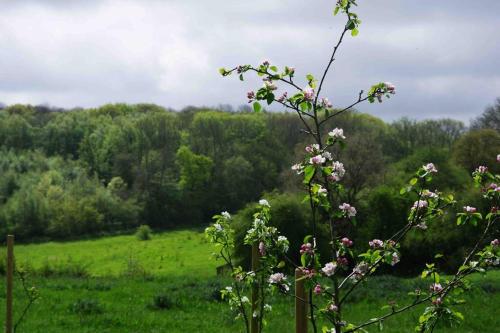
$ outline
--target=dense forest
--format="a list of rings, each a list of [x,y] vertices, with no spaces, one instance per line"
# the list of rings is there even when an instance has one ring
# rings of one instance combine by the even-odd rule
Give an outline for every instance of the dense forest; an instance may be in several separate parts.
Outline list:
[[[3,106],[0,111],[0,234],[13,233],[21,240],[62,239],[130,230],[143,223],[157,229],[205,225],[214,213],[224,210],[235,212],[264,195],[274,200],[281,213],[276,213],[276,221],[293,239],[293,228],[307,228],[307,217],[297,193],[302,186],[289,167],[302,155],[306,136],[302,134],[300,121],[295,114],[272,112],[253,113],[246,111],[233,112],[201,108],[190,108],[177,112],[148,104],[129,105],[113,104],[91,109],[65,110],[41,106],[19,105]],[[461,122],[449,119],[417,121],[405,118],[389,123],[375,117],[353,111],[338,118],[331,127],[343,128],[348,144],[344,149],[334,152],[346,167],[346,200],[358,207],[358,238],[385,237],[404,223],[406,214],[411,204],[400,197],[399,190],[415,170],[425,162],[434,162],[440,170],[434,185],[441,191],[454,191],[459,201],[480,206],[479,196],[470,190],[470,172],[481,164],[489,165],[496,173],[500,171],[495,159],[500,150],[500,99],[467,127]],[[421,254],[430,253],[429,244],[441,244],[443,252],[459,251],[471,234],[451,232],[444,222],[419,242]],[[370,207],[371,215],[363,215],[363,207]],[[252,209],[249,205],[241,214]]]

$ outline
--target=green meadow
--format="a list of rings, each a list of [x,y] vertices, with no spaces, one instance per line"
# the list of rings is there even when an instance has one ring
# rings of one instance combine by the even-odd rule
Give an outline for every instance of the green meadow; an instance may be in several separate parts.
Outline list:
[[[206,240],[203,232],[194,230],[182,230],[155,234],[149,241],[140,241],[133,235],[127,235],[69,242],[51,242],[40,244],[16,245],[15,252],[17,262],[21,265],[27,265],[37,270],[45,269],[59,271],[69,266],[82,270],[92,277],[115,277],[129,273],[130,269],[141,270],[147,274],[157,277],[170,276],[189,276],[208,277],[214,275],[217,264],[211,254],[213,250]]]
[[[151,241],[139,241],[133,236],[119,236],[72,242],[16,245],[15,252],[18,265],[31,268],[38,273],[28,277],[29,284],[37,287],[41,296],[18,327],[17,332],[68,332],[79,333],[102,332],[242,332],[242,327],[219,296],[218,292],[227,281],[216,276],[215,269],[218,263],[210,256],[212,249],[199,230],[168,232],[154,235]],[[464,298],[467,303],[458,307],[467,320],[458,328],[440,328],[435,332],[493,332],[490,328],[500,326],[498,308],[491,305],[500,304],[500,272],[496,271],[485,275],[472,276],[472,289]],[[346,307],[351,316],[348,321],[359,322],[385,312],[380,308],[396,298],[402,303],[411,301],[406,292],[419,288],[427,288],[427,283],[417,278],[410,279],[387,276],[378,276],[369,281],[364,289],[356,292]],[[293,297],[277,295],[272,302],[274,315],[269,317],[267,332],[294,332],[293,307]],[[384,321],[384,332],[412,332],[423,306],[402,315]],[[26,301],[21,285],[16,278],[15,295],[15,313],[18,318]],[[4,309],[5,299],[3,278],[0,294],[0,307]],[[371,327],[368,332],[377,332],[379,327]],[[0,324],[3,324],[4,316],[0,316]]]

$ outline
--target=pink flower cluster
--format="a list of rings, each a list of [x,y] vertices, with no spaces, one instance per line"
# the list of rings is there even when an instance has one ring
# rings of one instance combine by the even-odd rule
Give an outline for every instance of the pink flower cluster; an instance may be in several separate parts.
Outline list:
[[[390,94],[394,94],[396,93],[395,89],[395,85],[390,82],[384,82],[385,87]]]
[[[400,260],[400,258],[397,252],[393,252],[391,261],[391,265],[393,266],[397,264]]]
[[[287,92],[284,92],[277,100],[278,102],[283,103],[287,98]]]
[[[345,237],[341,239],[341,242],[343,246],[347,247],[351,247],[353,245],[353,241],[346,237]]]
[[[346,137],[344,136],[343,129],[336,128],[334,129],[328,133],[329,136],[333,138],[338,138],[345,139]]]
[[[332,103],[327,99],[329,98],[322,98],[320,102],[321,106],[325,108],[330,108],[332,107]]]
[[[442,291],[443,290],[443,286],[442,288],[441,284],[437,283],[434,283],[430,285],[430,288],[429,288],[431,292],[438,293]]]
[[[303,89],[304,99],[307,101],[312,101],[314,98],[315,93],[313,89],[309,86],[307,86],[307,87]]]
[[[333,182],[340,181],[342,177],[344,177],[346,171],[345,170],[343,163],[339,162],[340,161],[336,161],[332,163],[332,173],[327,177],[328,181]]]
[[[337,266],[337,265],[331,262],[329,262],[322,268],[322,272],[327,276],[329,277],[333,275],[335,273]]]
[[[485,166],[480,166],[476,169],[476,173],[477,172],[481,174],[483,174],[487,172],[488,170],[489,169]]]
[[[343,256],[337,258],[337,264],[340,266],[347,266],[349,262],[347,258]]]
[[[424,164],[423,169],[428,173],[437,173],[438,171],[437,169],[433,163],[429,163],[425,165]]]
[[[282,273],[273,273],[275,274],[271,274],[268,281],[272,284],[278,284],[284,282],[286,279],[285,275]]]
[[[377,249],[382,248],[384,247],[384,243],[383,241],[378,239],[373,239],[375,240],[369,241],[369,246],[373,249]]]
[[[439,195],[435,192],[433,192],[429,190],[425,190],[422,192],[422,196],[430,198],[434,198],[434,199],[439,197]]]
[[[347,215],[348,217],[352,217],[356,216],[357,211],[356,211],[355,207],[352,206],[347,203],[343,203],[343,204],[339,206],[339,210],[340,208],[346,216]]]
[[[315,165],[321,165],[326,162],[326,158],[324,156],[320,155],[317,155],[310,158],[309,163]]]
[[[300,250],[300,254],[305,254],[303,253],[312,254],[314,253],[314,251],[313,247],[311,243],[305,243],[307,244],[302,244]]]
[[[499,192],[500,190],[500,186],[499,186],[495,183],[491,183],[488,187],[488,189],[490,189],[496,192]]]
[[[316,285],[313,290],[314,293],[318,295],[322,293],[322,288],[320,284],[316,284]]]
[[[474,207],[470,206],[464,206],[463,208],[465,212],[469,213],[471,214],[476,212],[478,210]]]
[[[416,200],[412,208],[414,210],[423,208],[427,208],[428,206],[428,202],[424,200],[418,200],[417,202]]]

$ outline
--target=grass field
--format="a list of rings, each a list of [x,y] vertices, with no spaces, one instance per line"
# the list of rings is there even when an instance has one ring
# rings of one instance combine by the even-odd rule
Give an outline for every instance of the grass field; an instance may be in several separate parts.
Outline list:
[[[217,264],[211,254],[213,250],[207,242],[203,233],[195,230],[184,230],[154,234],[152,239],[148,241],[138,241],[134,235],[108,237],[99,239],[68,242],[51,242],[40,244],[16,245],[15,254],[17,262],[23,265],[27,264],[38,270],[44,267],[56,269],[73,265],[85,270],[91,277],[118,276],[128,271],[131,265],[140,266],[145,269],[148,274],[155,276],[185,276],[196,272],[196,276],[203,277],[214,276]]]
[[[47,261],[62,262],[87,262],[90,275],[86,277],[52,276],[35,276],[30,278],[30,283],[36,285],[42,297],[29,313],[16,332],[66,332],[79,333],[102,332],[174,332],[214,332],[242,332],[241,327],[234,319],[227,306],[218,299],[217,292],[226,283],[215,276],[216,262],[210,258],[211,247],[203,241],[201,233],[194,231],[177,231],[154,236],[152,241],[140,242],[132,236],[119,236],[89,241],[16,246],[17,261],[29,261],[33,267],[43,268]],[[496,271],[484,276],[478,275],[473,277],[473,291],[466,296],[467,304],[459,306],[466,319],[465,323],[458,328],[445,328],[434,331],[452,333],[493,332],[500,327],[497,304],[500,304],[500,272]],[[346,309],[351,315],[347,320],[357,322],[385,312],[379,309],[392,300],[402,298],[408,302],[407,291],[426,286],[420,279],[405,279],[385,276],[372,279],[363,290],[353,295],[352,302],[346,304]],[[282,333],[294,331],[293,310],[293,298],[284,296],[276,296],[273,305],[273,315],[269,320],[267,332]],[[396,333],[413,331],[422,307],[384,322],[384,332]],[[130,268],[129,256],[133,256],[150,274],[144,276],[123,274]],[[16,316],[21,311],[25,298],[18,282],[15,291],[15,302]],[[2,278],[0,296],[0,308],[4,308],[5,296]],[[0,325],[3,325],[4,316],[0,316]],[[368,331],[377,332],[378,328],[374,327]]]

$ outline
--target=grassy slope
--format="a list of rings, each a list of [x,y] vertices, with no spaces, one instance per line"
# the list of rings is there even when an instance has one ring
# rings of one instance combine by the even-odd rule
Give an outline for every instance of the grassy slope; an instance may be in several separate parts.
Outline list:
[[[75,261],[80,260],[94,263],[89,269],[94,276],[113,275],[105,277],[79,278],[61,277],[36,277],[31,280],[39,289],[42,297],[17,332],[71,332],[75,333],[106,332],[200,332],[204,333],[227,332],[241,332],[241,326],[236,323],[226,305],[214,299],[213,294],[225,284],[214,275],[216,263],[210,257],[211,247],[204,242],[201,234],[193,231],[177,231],[158,235],[150,242],[139,242],[132,236],[120,236],[88,241],[17,246],[16,254],[19,261],[28,260],[35,266],[42,266],[47,259],[63,261],[69,256]],[[457,332],[461,333],[478,332],[492,332],[500,326],[496,304],[500,304],[500,271],[495,271],[485,276],[473,276],[474,290],[466,296],[467,304],[459,307],[466,317],[466,323],[457,329],[439,329],[434,332]],[[418,279],[402,279],[390,277],[376,277],[363,290],[353,295],[353,302],[346,304],[346,309],[351,315],[348,319],[355,323],[384,312],[379,309],[390,300],[406,298],[406,292],[425,285]],[[274,317],[270,317],[269,328],[265,331],[280,333],[293,332],[293,298],[278,296],[273,306]],[[396,333],[412,332],[422,307],[414,311],[386,321],[384,332]],[[117,276],[126,268],[128,259],[131,254],[149,271],[155,274],[154,278],[148,279],[121,277]],[[103,313],[81,316],[71,311],[71,306],[80,299],[99,301]],[[157,293],[166,294],[173,304],[172,308],[165,310],[155,310],[148,307]],[[18,283],[15,294],[17,314],[21,310],[24,298]],[[3,278],[0,287],[0,308],[5,307]],[[4,317],[0,315],[0,326],[3,326]],[[379,330],[374,327],[368,331],[375,332]]]
[[[211,256],[212,250],[206,241],[203,233],[189,230],[175,231],[154,235],[150,241],[138,241],[133,235],[127,236],[117,236],[91,240],[68,242],[52,242],[41,244],[19,245],[15,247],[16,260],[22,264],[28,263],[37,270],[44,265],[56,266],[65,264],[69,261],[83,265],[90,274],[95,277],[110,276],[117,276],[127,269],[130,261],[140,264],[151,274],[155,276],[185,276],[195,272],[199,276],[206,277],[215,275],[215,268],[217,264]]]

